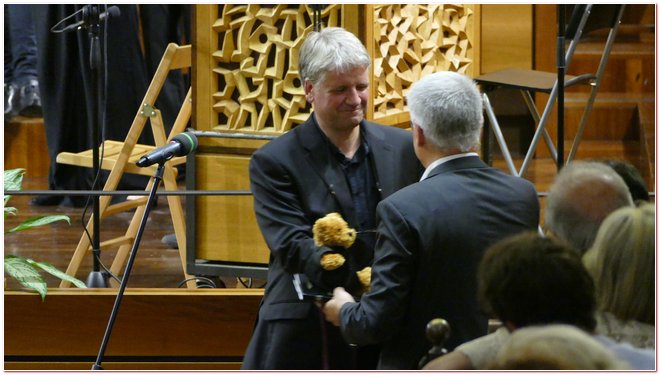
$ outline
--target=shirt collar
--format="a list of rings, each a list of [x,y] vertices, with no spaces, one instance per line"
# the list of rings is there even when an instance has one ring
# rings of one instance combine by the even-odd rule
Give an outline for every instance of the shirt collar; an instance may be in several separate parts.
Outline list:
[[[425,170],[420,180],[421,181],[427,178],[431,171],[440,165],[446,162],[463,157],[478,156],[477,152],[469,152],[463,153],[455,154],[443,157],[436,160],[431,163]]]

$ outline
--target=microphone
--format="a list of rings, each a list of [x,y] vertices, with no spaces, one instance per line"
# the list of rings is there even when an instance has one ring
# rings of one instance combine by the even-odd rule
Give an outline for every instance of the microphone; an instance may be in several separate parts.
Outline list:
[[[119,17],[121,13],[120,9],[116,6],[110,6],[107,10],[99,15],[99,22],[101,22],[107,18],[115,17]],[[85,28],[89,26],[89,24],[85,17],[85,13],[83,10],[83,20],[77,22],[62,29],[61,32],[66,32],[79,29],[80,28]]]
[[[162,163],[176,156],[183,156],[191,153],[198,147],[198,141],[195,135],[191,133],[185,132],[179,134],[172,139],[169,144],[158,148],[152,151],[146,155],[140,158],[136,164],[139,167],[147,167],[157,163]]]

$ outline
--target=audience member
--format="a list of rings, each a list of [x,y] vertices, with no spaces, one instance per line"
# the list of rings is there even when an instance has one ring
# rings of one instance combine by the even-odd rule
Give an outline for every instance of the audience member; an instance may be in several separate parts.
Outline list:
[[[39,90],[39,83],[37,77],[37,52],[35,30],[32,18],[30,5],[22,4],[4,4],[4,28],[5,32],[4,39],[4,76],[5,104],[4,110],[6,122],[16,115],[31,117],[41,117],[41,102]]]
[[[538,228],[539,204],[536,191],[529,181],[509,175],[488,166],[478,158],[477,152],[483,120],[481,95],[471,79],[458,73],[440,72],[425,77],[413,84],[407,98],[412,122],[414,147],[418,157],[426,169],[421,181],[399,191],[379,204],[377,210],[379,221],[377,242],[371,280],[371,289],[358,303],[340,287],[335,289],[333,298],[325,306],[326,319],[341,327],[344,336],[349,343],[359,345],[382,343],[382,349],[378,369],[414,369],[430,346],[425,336],[425,327],[430,320],[439,316],[447,320],[451,326],[451,335],[446,345],[449,350],[461,343],[483,335],[487,332],[488,317],[479,310],[477,299],[476,270],[484,250],[497,240],[518,232]]]
[[[93,147],[91,123],[88,115],[97,98],[97,94],[90,91],[92,81],[90,65],[90,37],[87,29],[64,33],[54,33],[49,29],[65,18],[81,10],[83,4],[31,4],[35,19],[38,53],[38,74],[42,99],[46,139],[51,162],[49,170],[49,190],[87,190],[92,184],[91,169],[56,163],[56,157],[61,152],[79,152]],[[105,126],[99,132],[105,139],[123,141],[126,136],[168,43],[172,42],[180,44],[190,40],[186,27],[190,27],[190,5],[163,4],[119,4],[120,16],[106,18],[100,29],[100,48],[107,53],[107,58],[100,67],[99,75],[104,76],[106,72],[105,108],[98,109],[104,114]],[[187,91],[186,79],[181,72],[171,72],[155,106],[161,111],[166,132],[169,132]],[[87,197],[40,196],[31,202],[38,205],[64,205],[83,206]],[[147,178],[125,173],[117,189],[142,189],[146,186]],[[147,125],[139,142],[153,145],[153,137]],[[82,20],[79,15],[63,26]]]
[[[549,191],[544,211],[544,228],[547,233],[566,241],[582,254],[592,245],[598,229],[603,220],[612,212],[621,207],[632,206],[633,202],[629,191],[623,179],[611,168],[599,162],[573,161],[562,168],[556,177]]]
[[[529,327],[522,328],[515,331],[499,351],[495,358],[486,368],[492,370],[616,370],[629,369],[628,365],[615,357],[613,353],[583,331],[574,326],[557,324]]]
[[[509,340],[511,332],[523,327],[548,324],[569,324],[577,327],[592,335],[599,343],[613,352],[621,360],[627,362],[633,369],[653,369],[655,365],[655,355],[653,351],[635,348],[628,344],[618,343],[607,337],[594,334],[596,323],[595,315],[596,303],[594,282],[583,264],[577,251],[562,241],[529,232],[508,238],[488,249],[479,267],[478,278],[480,301],[485,310],[502,322],[503,326],[493,333],[461,345],[452,352],[429,363],[425,368],[434,370],[485,369],[503,345]]]
[[[378,347],[353,348],[344,341],[339,330],[324,321],[322,311],[313,302],[299,301],[292,282],[292,274],[302,273],[317,287],[331,292],[333,287],[342,286],[353,291],[362,290],[355,272],[371,264],[373,257],[374,229],[376,225],[375,210],[377,203],[397,190],[418,180],[423,170],[414,154],[410,131],[370,123],[364,119],[368,103],[371,59],[366,49],[356,36],[341,28],[329,27],[319,32],[311,32],[300,47],[299,70],[307,99],[314,111],[307,121],[265,145],[252,156],[249,169],[257,221],[271,253],[266,288],[255,328],[243,361],[243,369],[375,369]],[[352,228],[362,231],[353,245],[346,251],[316,246],[313,239],[312,228],[316,220],[332,212],[338,212]],[[324,270],[320,263],[321,255],[336,251],[342,251],[346,259],[344,265],[333,271]]]
[[[627,342],[637,347],[655,349],[655,299],[656,295],[655,284],[655,206],[644,202],[639,208],[628,207],[619,209],[607,217],[601,225],[593,245],[583,257],[583,262],[595,280],[599,312],[596,316],[598,321],[597,332],[620,342]]]
[[[650,198],[650,195],[645,181],[638,169],[633,165],[623,160],[607,159],[605,160],[601,160],[601,162],[613,168],[622,178],[628,187],[634,202],[648,202]]]

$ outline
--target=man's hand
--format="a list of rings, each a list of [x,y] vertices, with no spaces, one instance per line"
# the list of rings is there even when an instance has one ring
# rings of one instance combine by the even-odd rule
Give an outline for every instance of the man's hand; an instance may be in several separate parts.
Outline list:
[[[326,303],[323,308],[326,320],[336,326],[340,327],[340,322],[339,313],[342,306],[346,303],[356,302],[352,295],[348,293],[345,289],[341,287],[336,287],[333,292],[333,298]]]

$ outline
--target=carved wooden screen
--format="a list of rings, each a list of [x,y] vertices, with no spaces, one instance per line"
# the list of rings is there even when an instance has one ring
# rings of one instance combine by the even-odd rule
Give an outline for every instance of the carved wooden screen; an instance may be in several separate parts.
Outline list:
[[[393,125],[407,124],[409,118],[404,98],[413,82],[428,74],[440,71],[456,71],[472,76],[478,74],[475,59],[477,52],[475,48],[476,20],[475,5],[454,5],[433,4],[429,5],[407,4],[388,4],[386,5],[369,5],[366,14],[373,16],[373,21],[365,24],[374,26],[369,37],[373,64],[372,96],[373,100],[371,118],[377,122]]]
[[[210,98],[195,107],[205,115],[197,121],[202,129],[223,132],[261,133],[280,134],[290,130],[293,125],[305,122],[312,108],[307,104],[297,70],[299,49],[306,35],[313,30],[313,11],[310,6],[293,4],[273,5],[242,5],[227,4],[219,5],[196,6],[196,19],[204,18],[212,31],[203,45],[198,46],[196,58],[205,62],[201,69],[211,69],[207,71],[199,71],[196,81],[207,89],[196,92],[201,96],[210,94]],[[321,21],[324,26],[341,26],[343,6],[330,4],[322,10]],[[203,32],[196,24],[197,33]]]
[[[298,51],[305,36],[312,30],[313,13],[310,6],[295,4],[273,5],[226,5],[196,5],[194,49],[194,99],[196,127],[201,130],[230,132],[280,134],[303,122],[312,109],[306,102],[297,70]],[[372,102],[367,118],[387,124],[402,124],[408,122],[404,98],[410,85],[425,74],[445,70],[457,71],[473,76],[478,74],[476,39],[478,35],[478,5],[446,5],[388,4],[384,5],[328,5],[322,10],[321,18],[323,26],[342,26],[353,32],[363,40],[373,59]]]

